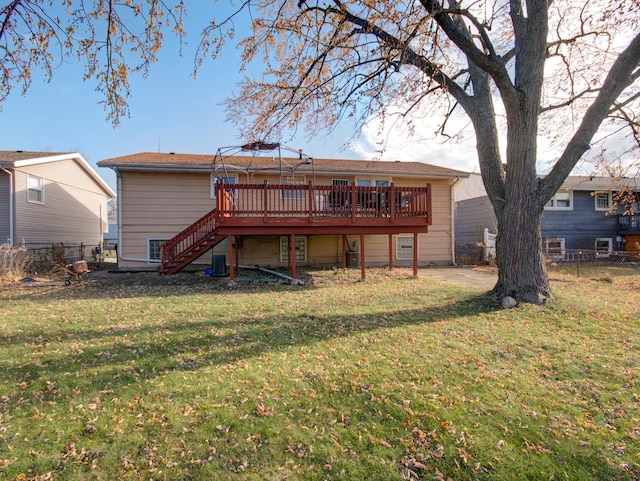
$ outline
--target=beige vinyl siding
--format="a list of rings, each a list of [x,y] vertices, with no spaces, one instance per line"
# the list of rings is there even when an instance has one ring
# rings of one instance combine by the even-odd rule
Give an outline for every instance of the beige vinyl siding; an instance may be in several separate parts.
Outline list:
[[[120,188],[121,222],[121,236],[120,255],[125,259],[119,264],[123,267],[146,267],[148,263],[142,259],[147,259],[147,239],[152,238],[157,239],[170,238],[197,220],[216,206],[210,195],[210,175],[201,173],[153,173],[121,172]],[[136,261],[125,260],[128,258],[141,259]],[[210,257],[204,254],[203,259],[208,257],[210,263]]]
[[[147,239],[170,238],[214,208],[216,203],[211,197],[211,173],[191,173],[131,172],[120,172],[121,219],[122,223],[121,268],[155,268],[156,264],[147,263]],[[432,183],[433,225],[429,227],[429,233],[419,235],[418,246],[419,265],[433,264],[450,264],[452,260],[451,243],[451,179],[404,178],[390,179],[396,186],[422,186]],[[280,236],[260,236],[256,237],[243,237],[238,256],[240,265],[274,267],[286,267],[287,262],[280,262]],[[342,261],[342,237],[338,235],[313,235],[307,236],[307,262],[297,265],[320,266],[340,265]],[[365,251],[367,265],[387,265],[389,260],[389,235],[374,235],[365,237]],[[269,174],[237,175],[238,182],[261,184],[266,180],[271,184],[279,182],[279,173]],[[331,185],[332,178],[349,178],[353,183],[355,176],[332,176],[316,176],[316,185]],[[226,239],[213,249],[213,254],[224,254],[229,263],[228,243]],[[204,254],[194,264],[203,266],[211,263],[211,251]],[[394,265],[411,265],[412,261],[399,261],[394,257]],[[352,247],[359,236],[349,235],[348,239]],[[306,182],[312,179],[307,175]],[[386,176],[376,176],[381,179]],[[395,235],[393,241],[395,250]]]
[[[10,184],[10,176],[5,172],[0,170],[0,244],[6,243],[10,235],[10,204],[11,206],[10,197],[11,193]]]
[[[77,162],[71,160],[64,160],[27,166],[17,169],[15,175],[16,240],[25,241],[28,245],[47,244],[53,242],[61,242],[75,244],[98,245],[107,226],[106,211],[105,204],[108,198],[106,194]],[[44,204],[35,203],[27,201],[27,187],[29,174],[44,179]]]

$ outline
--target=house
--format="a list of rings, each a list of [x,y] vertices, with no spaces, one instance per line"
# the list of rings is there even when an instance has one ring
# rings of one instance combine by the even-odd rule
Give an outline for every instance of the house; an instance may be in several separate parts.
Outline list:
[[[117,195],[80,153],[66,153],[11,151],[0,151],[0,242],[15,246],[23,244],[30,248],[58,243],[97,246],[101,244],[103,234],[107,226],[106,202]]]
[[[448,264],[454,263],[452,185],[468,173],[416,162],[392,162],[328,159],[313,159],[296,150],[293,157],[282,157],[282,145],[243,145],[237,153],[219,150],[215,156],[171,153],[142,153],[99,161],[98,166],[114,169],[117,174],[118,206],[118,264],[121,269],[159,269],[168,274],[188,265],[192,268],[204,268],[223,255],[230,265],[259,265],[265,267],[330,266],[347,263],[351,266]],[[196,247],[184,244],[197,237]],[[212,247],[213,253],[204,253]]]
[[[584,176],[569,176],[559,190],[544,208],[541,226],[543,241],[543,252],[549,257],[560,260],[573,258],[572,250],[593,251],[596,257],[605,257],[614,251],[640,252],[640,178],[623,178]],[[456,216],[455,227],[458,253],[476,255],[483,242],[483,231],[486,227],[491,232],[496,232],[497,222],[492,208],[485,191],[479,174],[471,174],[468,179],[464,179],[456,191]],[[620,199],[623,193],[629,193],[631,198]]]

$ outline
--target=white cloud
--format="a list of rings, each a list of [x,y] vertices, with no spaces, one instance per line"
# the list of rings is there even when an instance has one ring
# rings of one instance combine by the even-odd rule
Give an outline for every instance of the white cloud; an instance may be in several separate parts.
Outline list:
[[[350,146],[350,150],[359,157],[366,158],[376,158],[382,160],[416,161],[469,172],[478,171],[478,166],[475,137],[472,127],[466,119],[452,116],[446,130],[451,133],[451,138],[436,134],[442,119],[432,117],[414,120],[414,132],[405,122],[397,122],[381,130],[379,121],[371,121],[362,130],[361,134]]]

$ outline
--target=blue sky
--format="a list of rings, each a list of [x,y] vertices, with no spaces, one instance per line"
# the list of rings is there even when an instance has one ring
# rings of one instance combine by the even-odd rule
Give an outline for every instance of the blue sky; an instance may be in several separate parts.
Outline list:
[[[243,144],[233,125],[225,122],[225,112],[221,103],[232,94],[241,76],[238,72],[239,60],[237,51],[229,44],[220,59],[207,61],[195,79],[191,76],[194,53],[204,18],[212,12],[211,2],[191,2],[187,24],[188,36],[180,58],[177,43],[168,36],[158,62],[152,65],[147,79],[137,75],[131,77],[132,96],[129,100],[131,118],[122,118],[120,126],[113,128],[99,102],[103,99],[95,90],[95,80],[82,81],[83,63],[69,58],[55,71],[51,82],[46,83],[41,72],[33,71],[33,84],[23,98],[17,88],[3,104],[0,114],[1,150],[78,151],[92,164],[107,158],[149,151],[214,154],[218,147]],[[392,136],[382,160],[419,160],[463,170],[473,170],[475,153],[472,145],[442,145],[435,142],[405,142],[406,136],[401,130]],[[353,133],[351,125],[345,125],[330,135],[308,143],[303,135],[285,143],[296,149],[301,148],[312,157],[368,159],[376,157],[377,128],[366,129],[360,138],[349,149],[344,146]],[[115,188],[115,175],[111,170],[99,168],[98,172]]]

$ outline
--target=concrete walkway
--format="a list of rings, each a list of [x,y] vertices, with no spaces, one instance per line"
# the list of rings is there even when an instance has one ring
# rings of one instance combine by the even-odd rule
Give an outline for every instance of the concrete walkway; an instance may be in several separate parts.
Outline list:
[[[420,276],[432,278],[444,282],[450,283],[456,285],[468,287],[480,287],[490,289],[494,287],[497,281],[497,273],[491,271],[486,268],[463,267],[452,266],[448,267],[432,267],[422,268],[417,271]]]

